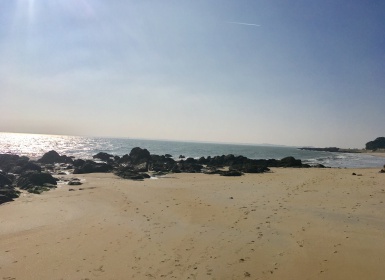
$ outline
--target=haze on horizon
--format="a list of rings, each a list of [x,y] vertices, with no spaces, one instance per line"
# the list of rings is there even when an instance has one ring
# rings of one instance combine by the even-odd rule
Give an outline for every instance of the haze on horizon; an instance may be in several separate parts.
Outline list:
[[[306,1],[222,0],[197,1],[69,0],[15,0],[0,2],[0,132],[14,132],[185,140],[242,143],[267,143],[294,146],[333,146],[363,148],[366,142],[385,135],[385,1]]]

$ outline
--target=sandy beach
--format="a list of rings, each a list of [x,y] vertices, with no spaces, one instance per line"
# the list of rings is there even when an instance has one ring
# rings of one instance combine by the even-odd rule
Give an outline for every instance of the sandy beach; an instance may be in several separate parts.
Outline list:
[[[46,279],[254,279],[382,279],[385,275],[385,203],[385,174],[380,174],[378,169],[294,169],[274,168],[271,173],[255,174],[229,178],[216,175],[192,174],[173,174],[157,180],[133,181],[121,179],[111,174],[76,175],[84,181],[82,186],[63,186],[40,195],[25,194],[15,201],[0,206],[0,274],[2,280]]]

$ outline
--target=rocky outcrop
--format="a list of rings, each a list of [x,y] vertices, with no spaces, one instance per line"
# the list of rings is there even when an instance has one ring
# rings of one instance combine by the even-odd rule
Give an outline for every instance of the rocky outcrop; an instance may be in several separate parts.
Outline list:
[[[0,204],[7,202],[14,201],[12,200],[16,198],[19,196],[20,192],[16,190],[15,189],[12,185],[12,181],[8,176],[1,172],[0,173]]]
[[[196,160],[189,158],[188,159],[184,161],[182,160],[179,162],[177,164],[172,170],[173,172],[180,173],[180,172],[187,173],[200,173],[203,168],[204,167],[200,164],[198,164]]]
[[[367,142],[365,146],[366,149],[368,150],[372,150],[385,149],[385,137],[379,137],[375,139],[375,140]]]
[[[65,155],[61,156],[56,152],[57,151],[52,150],[43,155],[43,157],[38,160],[38,162],[46,164],[61,163],[73,163],[73,162],[72,158]]]
[[[86,162],[85,160],[79,159],[75,159],[73,162],[73,166],[75,167],[79,167],[83,166]]]
[[[278,164],[279,167],[302,167],[302,164],[301,160],[297,159],[293,158],[295,157],[289,156],[291,157],[286,157],[280,160]]]
[[[120,177],[125,179],[138,180],[142,180],[150,177],[151,176],[146,173],[143,173],[135,171],[128,167],[120,167],[114,171],[114,174]]]
[[[15,185],[21,189],[26,190],[29,192],[39,194],[44,191],[47,191],[53,188],[56,188],[57,182],[58,179],[54,178],[51,174],[34,171],[28,171],[24,173],[16,180]]]
[[[12,185],[12,181],[9,177],[4,174],[5,173],[0,172],[0,187],[2,187],[7,185],[11,186],[9,185]]]
[[[94,173],[107,173],[112,171],[113,170],[113,166],[109,164],[103,163],[97,163],[93,161],[89,160],[85,161],[84,160],[84,164],[80,166],[75,167],[73,174],[77,174]]]
[[[11,173],[17,174],[21,174],[24,172],[30,171],[34,171],[41,172],[42,170],[41,166],[33,162],[29,161],[27,162],[23,162],[19,163],[11,169],[8,171]]]
[[[103,161],[107,162],[111,161],[114,157],[113,155],[103,152],[100,152],[92,157],[95,159],[99,159]]]
[[[175,168],[176,164],[177,164],[175,160],[170,157],[166,154],[167,155],[160,155],[162,156],[156,155],[151,155],[151,161],[149,165],[149,169],[156,172],[169,172]]]
[[[0,169],[6,172],[8,171],[6,170],[10,168],[9,167],[14,165],[19,161],[20,157],[21,156],[9,154],[0,154]]]
[[[73,174],[98,173],[112,172],[122,178],[136,180],[142,180],[150,177],[147,172],[164,175],[171,172],[176,173],[196,173],[217,174],[224,176],[240,176],[246,173],[261,173],[269,171],[269,167],[309,167],[293,157],[287,157],[280,160],[272,159],[252,159],[242,156],[235,156],[231,154],[211,157],[210,156],[197,159],[180,156],[178,161],[174,160],[170,154],[160,155],[151,155],[147,149],[143,149],[139,147],[135,147],[127,154],[121,157],[101,152],[92,157],[105,162],[96,162],[92,160],[73,159],[64,155],[60,155],[55,151],[50,151],[46,153],[36,162],[31,161],[26,157],[6,154],[0,155],[0,168],[12,175],[11,184],[8,180],[0,186],[7,186],[8,189],[0,192],[2,201],[7,201],[17,193],[11,194],[12,186],[17,186],[30,192],[37,193],[48,190],[56,186],[56,179],[49,174],[41,171],[45,170],[52,174],[67,175],[73,170]],[[74,186],[81,182],[73,182]],[[10,194],[5,197],[5,192]],[[12,181],[17,182],[12,185]]]
[[[149,151],[147,149],[143,149],[139,147],[136,147],[132,149],[129,155],[129,158],[132,164],[139,164],[143,163],[148,162],[151,160],[151,156]]]
[[[14,188],[10,186],[2,186],[4,187],[0,187],[0,204],[12,201],[16,198],[19,197],[20,193],[19,191],[18,191]]]

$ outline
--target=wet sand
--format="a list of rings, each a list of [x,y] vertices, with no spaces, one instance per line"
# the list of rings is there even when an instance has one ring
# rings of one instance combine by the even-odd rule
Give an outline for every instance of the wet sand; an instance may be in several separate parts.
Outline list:
[[[240,177],[221,177],[217,175],[191,174],[173,174],[157,180],[131,181],[120,179],[111,174],[75,175],[85,181],[81,186],[65,186],[39,195],[27,194],[15,201],[0,206],[0,279],[84,279],[315,279],[382,279],[385,274],[385,174],[378,173],[379,169],[287,169],[279,168],[264,174],[250,174]]]

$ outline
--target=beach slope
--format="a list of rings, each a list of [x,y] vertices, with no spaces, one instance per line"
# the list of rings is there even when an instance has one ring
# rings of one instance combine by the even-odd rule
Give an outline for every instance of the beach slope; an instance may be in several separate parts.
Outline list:
[[[26,194],[15,201],[0,206],[0,279],[90,279],[313,279],[382,279],[385,274],[385,174],[378,173],[379,169],[294,169],[275,168],[268,174],[248,174],[241,177],[223,177],[216,175],[192,174],[172,174],[156,180],[135,181],[123,180],[111,174],[76,175],[85,182],[80,186],[63,186],[40,195]]]

